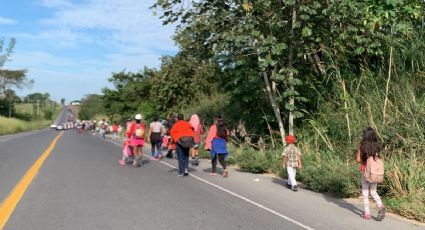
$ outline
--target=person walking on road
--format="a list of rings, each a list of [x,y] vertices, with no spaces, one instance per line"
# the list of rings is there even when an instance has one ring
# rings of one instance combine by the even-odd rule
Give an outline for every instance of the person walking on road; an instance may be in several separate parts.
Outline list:
[[[107,128],[107,124],[105,120],[106,119],[102,119],[102,121],[100,121],[100,126],[99,124],[100,129],[99,132],[101,136],[105,139],[106,137]]]
[[[384,219],[385,215],[385,208],[382,203],[380,197],[377,192],[377,183],[370,183],[366,181],[364,176],[368,159],[370,157],[376,158],[378,153],[380,150],[377,135],[374,129],[368,126],[363,132],[363,137],[356,155],[356,160],[360,165],[359,170],[362,175],[361,186],[362,184],[362,193],[364,205],[364,212],[362,218],[369,220],[371,216],[369,204],[369,192],[377,204],[378,209],[378,213],[377,220],[380,221]]]
[[[166,133],[168,132],[169,134],[176,121],[176,119],[174,114],[172,113],[170,113],[166,121],[166,125],[167,129]],[[169,145],[169,150],[168,154],[169,153],[171,157],[172,158],[174,154],[174,158],[177,159],[176,149],[176,145],[172,140],[171,143]]]
[[[150,160],[154,160],[156,159],[161,160],[162,156],[161,149],[162,136],[163,128],[162,123],[158,120],[158,116],[154,115],[153,118],[153,122],[150,123],[150,128],[148,136],[148,140],[151,144],[151,155]]]
[[[195,132],[194,139],[195,144],[192,149],[192,165],[198,165],[199,163],[198,159],[199,151],[199,147],[201,143],[202,137],[203,132],[204,134],[203,128],[198,115],[197,114],[193,114],[191,117],[189,122],[192,126]]]
[[[216,125],[218,120],[222,119],[222,117],[221,115],[217,115],[214,121],[213,125],[211,125],[208,131],[207,136],[205,142],[204,148],[206,151],[210,151],[212,146],[211,147],[213,138],[216,136],[217,131],[217,127]]]
[[[135,121],[131,126],[128,132],[127,133],[127,137],[130,138],[131,145],[133,148],[135,158],[133,162],[133,166],[138,167],[142,166],[141,162],[142,158],[142,151],[143,147],[145,144],[145,126],[142,122],[142,115],[138,113],[135,117]]]
[[[192,125],[188,122],[184,120],[184,116],[180,113],[177,118],[178,120],[173,126],[170,132],[171,136],[173,140],[176,144],[176,150],[178,161],[178,176],[188,176],[188,170],[189,152],[194,143],[194,131]]]
[[[302,169],[301,152],[294,144],[296,140],[294,135],[288,135],[285,139],[285,140],[288,145],[284,149],[282,154],[283,158],[283,167],[286,167],[288,175],[288,186],[289,188],[290,186],[293,191],[298,191],[298,187],[296,179],[296,170],[298,169]]]
[[[111,131],[112,129],[112,139],[116,139],[118,136],[118,125],[116,121],[115,121],[112,126]]]
[[[223,119],[217,119],[216,124],[216,133],[211,142],[211,149],[210,154],[211,158],[212,170],[210,174],[211,176],[215,176],[216,172],[217,160],[219,161],[223,168],[223,177],[228,177],[229,175],[225,160],[227,158],[228,152],[227,147],[227,143],[229,140],[229,132]]]

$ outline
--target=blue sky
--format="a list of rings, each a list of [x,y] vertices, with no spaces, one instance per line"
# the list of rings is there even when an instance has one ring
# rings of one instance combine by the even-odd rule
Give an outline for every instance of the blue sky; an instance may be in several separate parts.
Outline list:
[[[159,67],[161,55],[171,55],[177,52],[177,48],[171,38],[174,30],[174,26],[163,26],[160,20],[149,8],[156,0],[7,0],[1,2],[0,13],[0,37],[7,41],[13,37],[18,41],[11,59],[4,67],[10,69],[28,69],[28,78],[35,80],[35,84],[29,89],[17,90],[18,95],[22,96],[34,92],[48,92],[56,101],[65,98],[69,101],[79,99],[90,93],[100,93],[101,89],[108,86],[108,79],[112,72],[118,72],[123,70],[138,71],[145,67]]]

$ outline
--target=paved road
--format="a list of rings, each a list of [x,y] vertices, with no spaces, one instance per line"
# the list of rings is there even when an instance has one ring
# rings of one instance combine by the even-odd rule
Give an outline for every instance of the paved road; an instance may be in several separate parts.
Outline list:
[[[208,175],[209,165],[207,161],[203,161],[200,166],[192,169],[189,177],[177,177],[176,160],[150,161],[145,157],[142,168],[124,167],[117,165],[121,150],[118,143],[91,135],[81,135],[69,129],[63,135],[32,181],[4,228],[12,230],[104,229],[185,229],[245,229],[395,229],[421,229],[425,228],[389,216],[382,222],[362,220],[359,216],[362,206],[350,204],[340,200],[303,190],[295,193],[282,186],[283,182],[266,176],[244,173],[231,169],[229,178],[212,177]],[[29,168],[40,156],[59,132],[52,130],[45,130],[40,132],[35,132],[0,138],[0,200],[4,201]]]

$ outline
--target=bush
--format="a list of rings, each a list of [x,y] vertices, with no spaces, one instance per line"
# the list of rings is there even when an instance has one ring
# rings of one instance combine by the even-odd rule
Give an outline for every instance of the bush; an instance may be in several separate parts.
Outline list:
[[[238,154],[236,157],[238,163],[242,170],[245,170],[252,173],[262,173],[269,172],[271,167],[271,160],[267,153],[263,150],[256,150],[252,148],[244,148],[242,153]]]
[[[44,118],[47,120],[52,120],[53,116],[53,111],[51,110],[45,110],[44,113]]]

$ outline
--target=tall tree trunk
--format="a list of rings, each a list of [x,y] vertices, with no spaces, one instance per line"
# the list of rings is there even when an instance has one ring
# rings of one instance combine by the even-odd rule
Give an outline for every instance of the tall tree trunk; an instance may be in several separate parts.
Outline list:
[[[281,140],[284,146],[286,144],[285,141],[285,132],[281,115],[280,109],[276,101],[276,97],[274,92],[272,90],[270,83],[270,79],[267,73],[265,72],[263,72],[263,76],[266,87],[267,94],[269,95],[269,98],[277,121],[279,126],[280,136],[281,134]]]
[[[289,74],[289,82],[290,91],[293,92],[294,90],[294,85],[292,84],[291,83],[294,76],[292,68],[293,68],[293,64],[294,36],[294,32],[296,20],[296,3],[295,3],[292,10],[292,26],[290,34],[290,38],[291,42],[289,47],[288,64],[288,68],[290,69]],[[295,98],[292,94],[289,99],[289,104],[291,107],[289,114],[289,134],[292,135],[294,134],[294,114]]]

